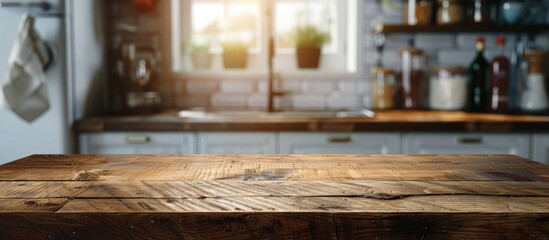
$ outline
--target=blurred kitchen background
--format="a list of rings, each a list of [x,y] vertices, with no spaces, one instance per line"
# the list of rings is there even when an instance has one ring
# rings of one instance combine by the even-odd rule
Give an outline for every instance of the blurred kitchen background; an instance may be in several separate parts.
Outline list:
[[[546,53],[549,46],[549,1],[529,0],[183,0],[82,0],[11,1],[1,0],[0,5],[0,29],[3,36],[0,40],[0,62],[7,67],[23,14],[30,13],[36,17],[36,28],[43,40],[52,43],[56,62],[45,70],[50,109],[37,119],[28,123],[9,110],[0,110],[0,163],[37,153],[402,153],[505,153],[518,155],[547,163],[549,154],[547,80],[548,69]],[[457,131],[452,129],[415,132],[413,128],[374,133],[348,129],[326,132],[274,131],[258,128],[253,131],[187,131],[141,127],[137,122],[149,116],[157,116],[169,111],[193,110],[199,108],[238,111],[307,111],[322,112],[370,109],[378,113],[400,111],[402,118],[434,110],[438,115],[475,114],[475,118],[536,116],[539,128]],[[126,126],[114,131],[76,127],[75,123],[99,122],[129,116],[117,124]],[[306,142],[313,146],[294,151],[292,145]],[[0,66],[0,76],[6,76],[6,68]],[[330,139],[325,143],[313,144],[317,139]],[[52,4],[47,9],[34,3]]]

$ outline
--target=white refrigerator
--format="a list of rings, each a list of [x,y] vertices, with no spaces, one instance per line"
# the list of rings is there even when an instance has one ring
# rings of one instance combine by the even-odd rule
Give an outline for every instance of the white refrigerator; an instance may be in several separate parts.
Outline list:
[[[36,14],[36,28],[42,38],[55,46],[57,59],[51,67],[47,70],[46,75],[50,105],[50,109],[43,115],[31,123],[27,123],[11,111],[4,109],[0,109],[0,165],[32,154],[60,154],[70,152],[70,138],[71,133],[70,128],[71,108],[68,100],[70,85],[68,78],[66,33],[65,29],[67,25],[68,18],[65,14],[64,0],[46,0],[52,4],[52,9],[46,12],[54,15],[40,15],[44,12],[40,8],[30,7],[4,6],[0,7],[0,81],[3,82],[10,53],[14,44],[21,18],[24,13],[30,12]],[[0,3],[20,3],[26,1],[16,0],[0,0]]]

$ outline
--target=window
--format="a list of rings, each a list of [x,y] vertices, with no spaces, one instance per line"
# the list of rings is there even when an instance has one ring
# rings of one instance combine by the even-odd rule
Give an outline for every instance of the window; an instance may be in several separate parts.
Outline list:
[[[275,38],[276,54],[274,63],[276,72],[297,71],[294,48],[290,33],[298,25],[311,24],[319,27],[330,34],[332,40],[323,47],[322,63],[320,71],[343,73],[355,73],[357,68],[357,32],[358,0],[172,0],[172,31],[173,67],[175,72],[193,72],[188,49],[191,42],[205,42],[210,44],[209,52],[215,56],[214,65],[211,70],[218,72],[223,71],[220,56],[222,52],[221,44],[225,41],[238,40],[246,42],[250,46],[249,53],[249,63],[246,71],[267,71],[267,56],[269,29],[272,29]],[[272,12],[273,28],[269,26],[268,12]]]

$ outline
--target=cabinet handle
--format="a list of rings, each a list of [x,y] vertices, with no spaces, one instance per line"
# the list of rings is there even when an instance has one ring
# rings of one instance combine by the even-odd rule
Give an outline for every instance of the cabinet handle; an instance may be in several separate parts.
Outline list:
[[[457,139],[458,143],[467,144],[478,144],[483,142],[482,138],[480,137],[460,137]]]
[[[352,138],[350,137],[328,137],[327,140],[329,143],[348,143],[352,141]]]
[[[152,139],[148,136],[126,136],[126,143],[131,144],[145,144],[150,142],[151,140]]]

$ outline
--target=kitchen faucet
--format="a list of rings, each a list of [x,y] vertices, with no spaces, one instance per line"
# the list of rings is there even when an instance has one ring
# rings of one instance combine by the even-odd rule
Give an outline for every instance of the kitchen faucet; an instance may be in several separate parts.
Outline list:
[[[267,10],[268,28],[268,35],[269,39],[268,48],[268,55],[267,53],[268,59],[268,101],[267,112],[276,112],[274,100],[276,96],[283,96],[287,93],[280,91],[275,91],[275,75],[273,65],[274,58],[275,52],[275,45],[273,29],[273,23],[272,6]]]
[[[269,39],[269,43],[268,64],[268,102],[267,111],[270,112],[276,112],[274,101],[275,97],[279,96],[283,96],[287,94],[286,93],[281,91],[276,91],[275,88],[275,75],[273,67],[274,51],[274,37],[270,35]]]

